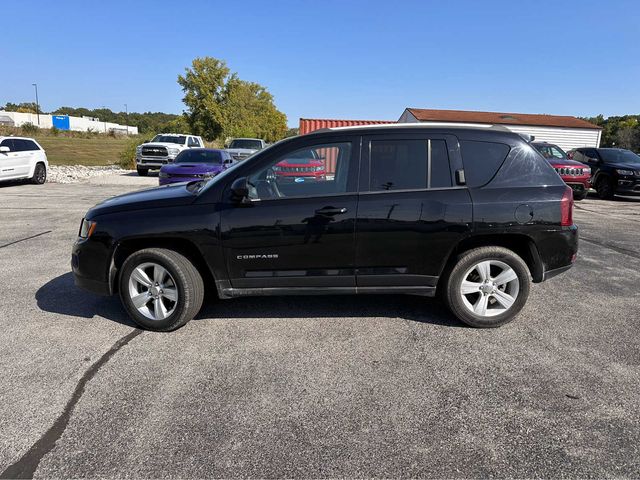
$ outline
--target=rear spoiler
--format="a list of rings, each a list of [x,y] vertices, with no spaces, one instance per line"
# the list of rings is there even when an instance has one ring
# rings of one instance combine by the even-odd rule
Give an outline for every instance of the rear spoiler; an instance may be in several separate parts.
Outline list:
[[[518,133],[519,136],[524,139],[527,143],[531,143],[535,140],[535,136],[530,134]],[[501,125],[497,125],[495,124],[490,127],[495,130],[499,130],[509,132],[514,132],[508,128]]]

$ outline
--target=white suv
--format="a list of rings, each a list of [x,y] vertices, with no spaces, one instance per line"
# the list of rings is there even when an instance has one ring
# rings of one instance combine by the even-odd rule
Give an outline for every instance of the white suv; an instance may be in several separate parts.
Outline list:
[[[138,146],[136,149],[136,163],[138,175],[146,176],[150,168],[160,168],[164,165],[173,161],[180,152],[189,148],[204,148],[204,143],[201,137],[192,135],[164,133],[155,136],[151,141]]]
[[[47,176],[48,161],[44,150],[34,139],[22,137],[4,137],[0,136],[0,181],[23,179],[30,179],[32,183],[39,184],[44,184],[46,180]]]

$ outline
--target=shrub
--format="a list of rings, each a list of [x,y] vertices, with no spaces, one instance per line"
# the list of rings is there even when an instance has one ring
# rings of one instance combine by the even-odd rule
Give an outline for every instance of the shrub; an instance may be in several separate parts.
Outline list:
[[[29,122],[22,124],[21,128],[23,133],[26,135],[31,135],[37,133],[40,129],[39,127]]]
[[[150,140],[149,138],[145,138],[141,136],[131,136],[128,140],[123,150],[120,152],[118,160],[116,163],[119,167],[129,170],[135,170],[136,168],[135,155],[136,157],[136,148],[137,146]]]
[[[58,136],[60,132],[60,131],[57,127],[53,126],[50,130],[51,135],[56,136]]]

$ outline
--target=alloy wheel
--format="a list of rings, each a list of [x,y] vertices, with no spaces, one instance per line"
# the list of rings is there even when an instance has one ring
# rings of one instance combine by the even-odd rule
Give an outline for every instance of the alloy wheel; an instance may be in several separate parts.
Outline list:
[[[513,268],[501,261],[495,260],[483,260],[467,270],[460,285],[460,295],[466,308],[474,314],[483,317],[490,317],[502,314],[512,307],[518,296],[520,285],[517,275]]]
[[[167,269],[156,263],[151,262],[147,262],[139,265],[133,270],[129,278],[128,286],[129,298],[136,309],[143,315],[152,320],[163,320],[170,316],[174,311],[176,307],[178,299],[178,290],[174,279]]]

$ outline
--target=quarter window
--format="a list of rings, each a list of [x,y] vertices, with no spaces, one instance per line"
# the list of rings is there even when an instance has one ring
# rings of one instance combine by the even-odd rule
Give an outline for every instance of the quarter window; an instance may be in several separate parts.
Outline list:
[[[370,191],[401,190],[452,187],[448,155],[446,141],[439,139],[421,139],[419,140],[375,140],[370,142]]]
[[[344,193],[353,190],[348,184],[350,174],[352,146],[349,142],[323,144],[290,151],[279,156],[255,172],[248,175],[249,188],[249,198],[253,200],[268,200],[281,198],[319,196]]]
[[[473,187],[483,186],[492,179],[506,158],[510,150],[509,145],[492,142],[472,141],[466,140],[460,142],[467,185]]]

